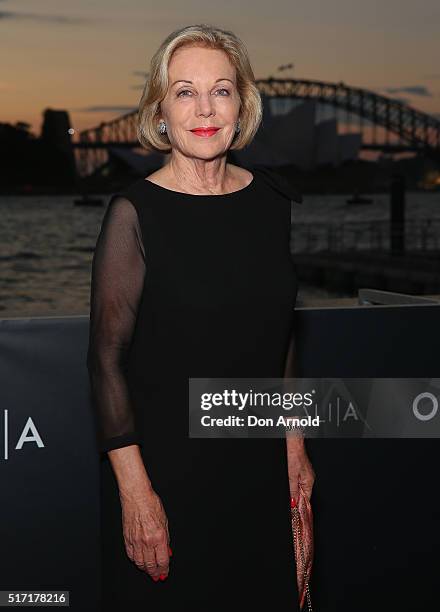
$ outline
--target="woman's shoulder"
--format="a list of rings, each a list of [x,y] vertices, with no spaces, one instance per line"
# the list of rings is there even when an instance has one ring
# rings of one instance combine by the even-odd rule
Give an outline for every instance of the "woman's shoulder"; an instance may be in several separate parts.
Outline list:
[[[260,178],[268,185],[282,195],[288,199],[300,203],[303,201],[302,195],[295,185],[293,185],[290,179],[288,179],[273,168],[267,165],[259,164],[255,164],[251,169],[251,171]]]
[[[118,193],[128,199],[135,200],[137,195],[141,194],[146,185],[144,184],[146,183],[145,179],[139,177],[127,183],[120,189]]]
[[[150,221],[151,219],[151,198],[146,197],[145,184],[144,178],[132,180],[111,193],[109,198],[106,212],[106,216],[115,220],[121,225],[138,229],[140,225]]]
[[[148,182],[142,178],[137,178],[122,185],[118,190],[113,192],[111,196],[110,202],[118,205],[121,209],[124,205],[126,209],[134,208],[138,214],[148,207],[151,199],[145,197],[147,192],[147,186]]]

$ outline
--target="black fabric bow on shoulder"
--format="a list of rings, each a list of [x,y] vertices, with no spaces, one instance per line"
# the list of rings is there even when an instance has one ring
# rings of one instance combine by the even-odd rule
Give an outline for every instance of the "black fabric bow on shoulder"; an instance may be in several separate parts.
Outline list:
[[[258,172],[262,177],[266,179],[271,186],[289,199],[298,203],[302,203],[303,199],[301,194],[292,184],[287,178],[277,172],[272,168],[268,166],[260,164],[256,164],[248,169],[252,172]]]

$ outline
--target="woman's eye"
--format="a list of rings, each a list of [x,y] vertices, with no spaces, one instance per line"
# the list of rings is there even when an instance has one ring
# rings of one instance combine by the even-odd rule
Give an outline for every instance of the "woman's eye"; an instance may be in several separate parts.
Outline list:
[[[177,95],[177,97],[189,97],[186,95],[181,95],[184,94],[191,94],[192,96],[192,92],[189,90],[181,90]],[[226,94],[221,94],[222,96],[225,95],[229,96],[229,92],[227,89],[223,88],[220,89],[215,92],[217,93],[222,92],[226,92]]]

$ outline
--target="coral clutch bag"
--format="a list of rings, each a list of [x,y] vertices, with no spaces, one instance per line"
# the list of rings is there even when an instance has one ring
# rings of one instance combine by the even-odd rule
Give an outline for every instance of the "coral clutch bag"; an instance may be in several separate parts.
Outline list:
[[[292,529],[294,544],[300,608],[302,609],[305,601],[307,599],[308,612],[312,612],[312,607],[309,586],[312,568],[314,547],[313,542],[313,515],[310,503],[300,483],[299,484],[299,493],[297,502],[292,496],[291,501]]]

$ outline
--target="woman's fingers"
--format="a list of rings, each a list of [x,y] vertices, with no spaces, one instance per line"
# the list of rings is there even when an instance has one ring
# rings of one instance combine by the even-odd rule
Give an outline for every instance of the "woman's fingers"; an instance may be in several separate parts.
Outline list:
[[[154,579],[159,580],[159,575],[156,556],[156,552],[154,547],[144,546],[143,550],[144,562],[145,571]]]
[[[155,529],[148,532],[148,526],[144,525],[144,532],[140,540],[142,548],[142,554],[145,571],[155,580],[159,580],[161,575],[165,577],[168,575],[168,565],[169,561],[168,548],[167,533],[165,528],[156,526]]]
[[[156,554],[157,568],[159,576],[163,581],[168,575],[169,571],[169,551],[167,542],[166,540],[158,545],[155,550]]]
[[[305,467],[301,474],[301,484],[306,495],[310,502],[313,487],[315,479],[315,473],[311,464],[308,459]]]

